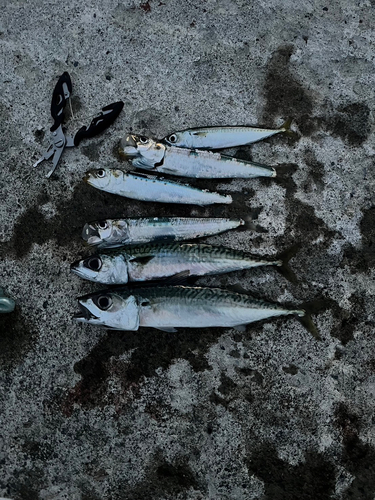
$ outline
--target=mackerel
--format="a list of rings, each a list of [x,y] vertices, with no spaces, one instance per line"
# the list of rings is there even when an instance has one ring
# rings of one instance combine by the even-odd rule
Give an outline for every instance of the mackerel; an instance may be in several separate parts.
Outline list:
[[[223,127],[207,127],[188,129],[172,133],[161,141],[167,144],[184,148],[218,149],[222,149],[250,144],[283,132],[290,132],[290,128],[291,120],[289,119],[278,129],[266,129],[254,127],[239,126]]]
[[[151,327],[162,330],[172,332],[177,328],[185,327],[192,328],[219,327],[238,327],[254,322],[278,316],[294,315],[301,318],[306,315],[303,309],[291,309],[279,305],[256,299],[248,295],[215,288],[211,288],[176,286],[164,287],[122,288],[100,291],[78,298],[80,310],[74,317],[77,321],[122,330],[136,331],[141,327]]]
[[[225,273],[238,270],[262,266],[282,266],[284,261],[280,260],[260,257],[250,253],[223,247],[217,247],[204,244],[182,244],[174,243],[164,244],[134,246],[98,254],[71,264],[71,270],[79,276],[92,281],[110,285],[114,284],[163,279],[176,275],[199,276]]]
[[[154,178],[138,174],[127,173],[118,169],[102,168],[96,170],[92,170],[87,173],[84,179],[88,184],[101,190],[129,198],[145,201],[153,201],[167,203],[193,204],[202,206],[217,203],[230,204],[233,198],[229,195],[224,196],[218,193],[202,190],[185,185],[163,179]]]
[[[241,226],[245,226],[245,220],[241,219],[219,218],[194,218],[172,217],[149,217],[147,218],[109,219],[101,221],[97,221],[85,224],[82,233],[82,237],[88,245],[100,248],[112,248],[127,245],[132,245],[160,241],[179,241],[204,237],[224,232]]]
[[[173,146],[168,146],[146,137],[134,135],[127,135],[120,144],[119,154],[129,159],[134,167],[155,172],[180,176],[198,178],[244,178],[267,177],[276,177],[276,172],[274,168],[254,162],[245,161],[210,151],[202,151],[189,149]]]

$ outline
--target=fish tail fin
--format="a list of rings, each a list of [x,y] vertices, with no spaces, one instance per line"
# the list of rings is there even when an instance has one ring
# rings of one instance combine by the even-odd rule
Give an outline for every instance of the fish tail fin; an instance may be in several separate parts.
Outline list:
[[[283,124],[280,128],[280,132],[283,132],[293,139],[296,139],[298,136],[298,134],[290,129],[293,120],[292,118],[288,118]]]
[[[294,311],[295,316],[298,320],[311,335],[317,340],[321,340],[321,336],[316,326],[313,321],[312,316],[325,309],[326,309],[326,302],[322,299],[317,299],[301,304],[299,311]],[[302,315],[299,313],[303,313]]]
[[[280,131],[288,133],[292,133],[290,128],[293,120],[290,116],[282,125],[280,128]]]
[[[241,223],[241,229],[243,230],[247,230],[256,231],[256,224],[254,224],[254,222],[253,218],[249,215],[247,216],[246,216],[242,219],[243,223],[242,225]]]
[[[295,274],[289,265],[289,262],[297,253],[300,250],[301,246],[299,243],[294,245],[278,255],[278,263],[276,268],[278,272],[282,275],[289,281],[294,284],[298,283],[298,280]]]

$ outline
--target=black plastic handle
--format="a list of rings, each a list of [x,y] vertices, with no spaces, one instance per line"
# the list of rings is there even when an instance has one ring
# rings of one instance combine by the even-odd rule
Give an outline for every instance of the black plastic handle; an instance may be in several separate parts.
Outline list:
[[[115,120],[118,116],[123,108],[124,104],[122,101],[118,101],[107,106],[103,108],[99,116],[95,117],[90,123],[89,127],[82,126],[75,135],[74,138],[74,145],[77,147],[81,140],[86,138],[90,138],[100,133],[110,126]]]
[[[72,91],[72,84],[70,76],[66,71],[60,77],[54,89],[52,98],[51,107],[51,114],[54,120],[54,123],[50,130],[53,131],[55,130],[62,124],[64,117],[63,111],[65,107],[68,98]]]

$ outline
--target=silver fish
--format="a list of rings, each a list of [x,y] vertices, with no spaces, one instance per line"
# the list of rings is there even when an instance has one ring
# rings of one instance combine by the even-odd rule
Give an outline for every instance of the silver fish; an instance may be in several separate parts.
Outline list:
[[[282,260],[265,258],[241,251],[223,247],[219,247],[203,244],[172,243],[151,245],[134,246],[105,253],[101,253],[76,262],[71,265],[71,270],[79,276],[92,281],[110,285],[115,284],[125,284],[129,282],[156,280],[186,273],[187,276],[199,276],[225,273],[238,270],[262,266],[276,266],[280,267],[284,264]]]
[[[162,141],[167,144],[184,148],[199,149],[222,149],[245,145],[253,143],[282,132],[289,132],[291,121],[289,118],[279,129],[267,129],[252,127],[241,126],[223,127],[206,127],[190,129],[175,132],[165,137]]]
[[[197,189],[190,186],[181,184],[163,179],[153,178],[139,174],[137,175],[116,169],[106,168],[89,171],[83,179],[90,185],[104,191],[130,198],[145,201],[153,201],[165,203],[173,203],[202,205],[207,205],[218,203],[230,204],[233,198],[229,195],[224,196],[218,193]]]
[[[122,330],[136,331],[140,327],[151,327],[165,331],[176,331],[175,328],[183,327],[192,328],[219,327],[234,327],[278,316],[295,315],[302,318],[306,311],[299,309],[289,309],[280,305],[256,299],[248,295],[215,288],[188,287],[182,286],[167,286],[165,287],[147,287],[130,289],[126,287],[110,290],[100,291],[78,298],[80,310],[74,317],[77,321]]]
[[[12,312],[15,308],[15,304],[14,300],[5,296],[3,291],[0,287],[0,313],[8,313]]]
[[[172,217],[150,217],[148,218],[110,219],[88,223],[83,227],[82,237],[88,245],[100,248],[113,248],[126,245],[130,245],[146,243],[158,241],[178,241],[198,238],[212,235],[224,232],[241,226],[245,226],[245,220],[241,219],[217,218],[194,218]]]
[[[168,146],[149,138],[142,136],[132,135],[128,135],[121,141],[119,151],[120,154],[131,161],[132,165],[136,168],[151,170],[155,172],[187,177],[200,178],[244,178],[267,177],[275,177],[276,173],[275,169],[261,164],[241,160],[209,151],[201,151],[172,146]]]

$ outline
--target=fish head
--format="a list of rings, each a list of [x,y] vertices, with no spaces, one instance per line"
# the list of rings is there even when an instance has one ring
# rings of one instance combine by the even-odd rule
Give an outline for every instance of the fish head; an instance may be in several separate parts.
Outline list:
[[[106,220],[98,221],[85,224],[82,233],[82,238],[88,245],[93,246],[113,247],[122,245],[127,243],[130,237],[128,223],[122,219],[108,219]]]
[[[137,166],[145,168],[154,168],[156,164],[160,163],[163,159],[165,154],[165,147],[164,145],[144,136],[129,134],[120,143],[119,154],[126,158],[132,158],[136,159]]]
[[[104,168],[97,169],[88,171],[84,177],[84,181],[90,185],[99,189],[105,190],[114,183],[115,185],[119,178],[123,177],[124,173],[120,170],[116,169]]]
[[[104,290],[78,298],[78,302],[80,311],[73,316],[76,321],[121,330],[137,331],[139,327],[139,308],[137,302],[136,297],[125,291],[111,290]]]
[[[187,133],[177,132],[174,133],[167,136],[162,139],[162,142],[167,144],[171,146],[179,146],[184,145],[185,147],[184,141],[185,143],[184,138],[186,134]]]
[[[98,254],[85,259],[74,262],[71,266],[71,271],[84,279],[100,283],[109,284],[126,284],[128,281],[128,273],[126,260],[124,258],[121,254]]]

